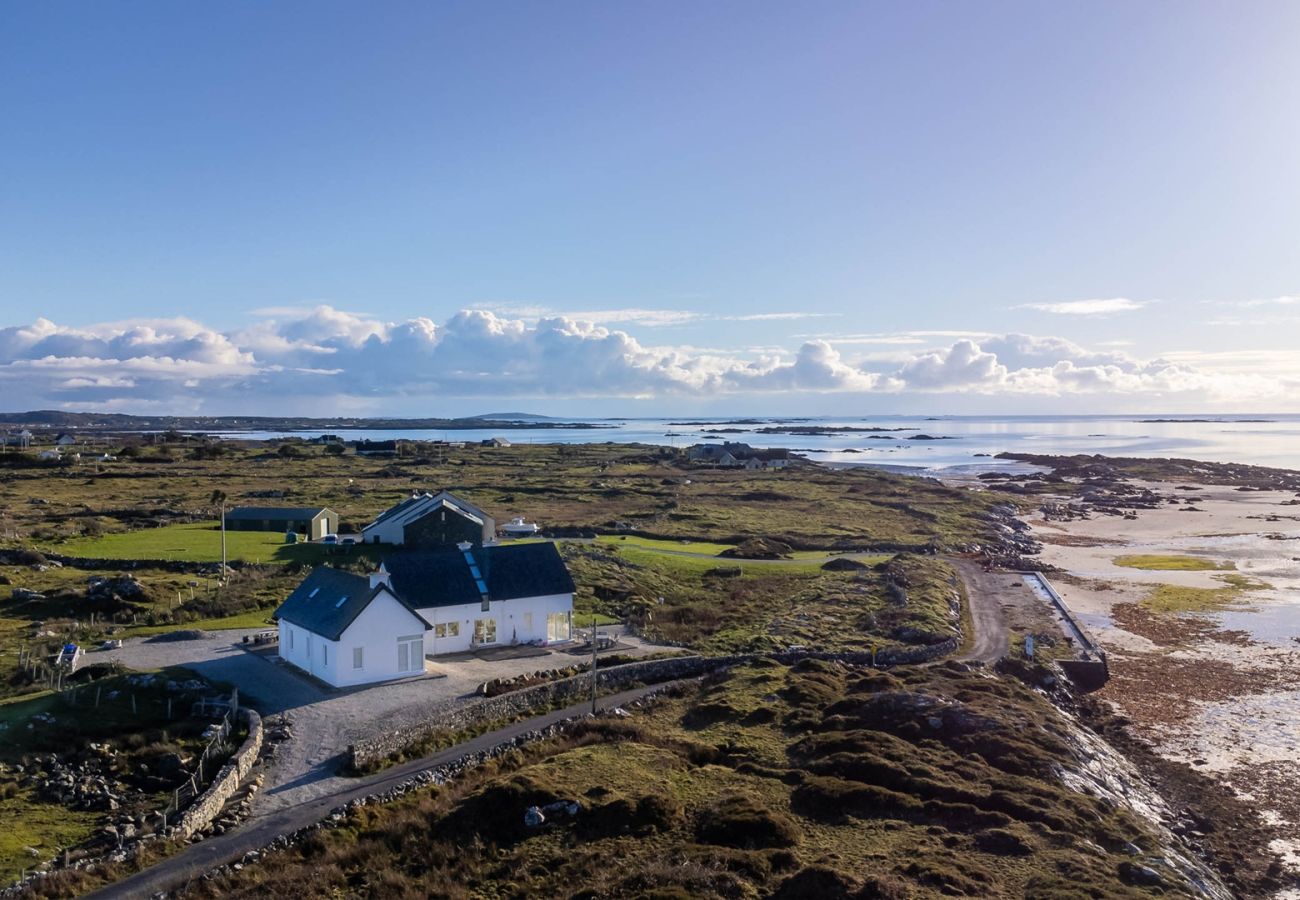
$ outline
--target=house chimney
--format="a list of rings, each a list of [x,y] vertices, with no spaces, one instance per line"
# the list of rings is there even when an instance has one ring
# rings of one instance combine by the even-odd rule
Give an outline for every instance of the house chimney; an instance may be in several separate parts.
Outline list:
[[[391,583],[390,576],[385,566],[382,562],[376,572],[370,574],[369,579],[371,590],[382,584],[387,587],[391,587]]]

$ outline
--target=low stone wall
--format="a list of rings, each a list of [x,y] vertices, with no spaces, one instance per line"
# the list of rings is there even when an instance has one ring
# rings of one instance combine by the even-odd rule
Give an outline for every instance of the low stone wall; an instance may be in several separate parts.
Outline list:
[[[590,695],[591,675],[586,673],[573,677],[538,685],[438,712],[421,722],[353,744],[349,749],[352,765],[357,768],[366,767],[439,732],[456,732],[487,722],[503,721],[530,714],[543,707],[575,703]],[[637,682],[650,683],[696,677],[751,657],[714,657],[686,656],[638,662],[598,670],[596,678],[598,690],[623,689]]]
[[[244,708],[241,712],[248,724],[248,735],[240,748],[220,770],[207,790],[193,801],[184,811],[172,831],[172,835],[179,840],[185,840],[210,825],[239,787],[257,759],[262,746],[263,732],[261,717],[255,710]]]

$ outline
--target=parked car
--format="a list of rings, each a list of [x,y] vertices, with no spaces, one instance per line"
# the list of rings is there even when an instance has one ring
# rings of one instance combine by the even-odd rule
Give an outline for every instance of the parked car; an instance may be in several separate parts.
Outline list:
[[[335,534],[327,534],[321,539],[323,544],[337,544],[339,540],[338,536]]]
[[[340,538],[340,544],[345,545],[355,545],[358,541],[357,537],[351,536],[345,536]]]

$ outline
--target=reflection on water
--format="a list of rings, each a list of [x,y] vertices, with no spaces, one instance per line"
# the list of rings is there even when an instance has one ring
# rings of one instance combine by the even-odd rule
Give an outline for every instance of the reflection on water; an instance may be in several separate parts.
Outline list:
[[[1223,629],[1245,631],[1256,641],[1274,646],[1300,649],[1300,600],[1290,598],[1269,598],[1265,595],[1255,595],[1251,597],[1252,608],[1235,609],[1215,614],[1215,618]]]
[[[991,457],[1002,451],[1047,454],[1095,454],[1143,457],[1178,457],[1217,462],[1232,462],[1300,469],[1300,415],[1275,415],[1266,423],[1225,418],[1209,422],[1151,422],[1136,416],[1024,417],[954,417],[890,416],[832,419],[801,419],[796,424],[801,427],[875,427],[892,431],[803,434],[759,434],[753,429],[768,426],[782,427],[782,419],[765,419],[762,424],[724,424],[726,419],[624,419],[594,420],[600,429],[523,429],[503,427],[460,431],[333,429],[348,438],[476,441],[500,435],[518,443],[633,442],[684,447],[726,430],[718,437],[762,447],[789,447],[822,461],[883,464],[932,469],[965,465],[987,470],[1006,465]],[[265,438],[284,436],[289,432],[226,432],[231,437]],[[919,434],[942,440],[913,440]]]

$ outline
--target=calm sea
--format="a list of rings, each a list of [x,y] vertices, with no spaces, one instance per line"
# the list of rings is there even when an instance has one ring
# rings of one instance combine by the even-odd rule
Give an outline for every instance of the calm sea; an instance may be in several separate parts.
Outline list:
[[[961,469],[990,470],[1008,465],[991,457],[1003,451],[1045,454],[1095,454],[1143,457],[1174,457],[1300,469],[1300,415],[1263,415],[1213,418],[1208,421],[1149,421],[1170,416],[882,417],[742,420],[673,418],[590,420],[601,428],[499,428],[480,430],[335,430],[347,439],[479,440],[499,436],[517,443],[553,443],[634,442],[681,447],[712,439],[741,441],[756,447],[786,447],[823,462],[866,464],[929,471]],[[881,431],[808,434],[759,433],[757,429],[789,426],[821,428],[849,427],[890,429]],[[229,432],[223,436],[255,439],[313,435],[318,432]],[[926,434],[934,440],[915,439]]]

